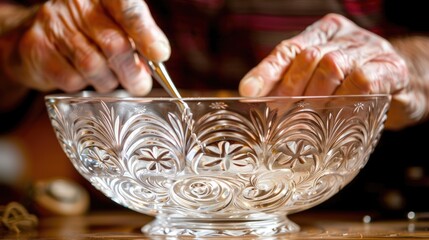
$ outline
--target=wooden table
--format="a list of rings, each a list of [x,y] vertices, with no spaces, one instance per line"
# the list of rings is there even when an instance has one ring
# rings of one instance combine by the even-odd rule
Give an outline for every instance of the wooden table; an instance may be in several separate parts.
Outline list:
[[[244,238],[248,239],[319,239],[429,239],[429,220],[412,221],[405,218],[400,220],[378,220],[368,223],[364,223],[363,218],[366,215],[361,213],[337,212],[313,212],[309,211],[295,214],[289,218],[300,225],[302,229],[300,233],[287,234],[269,238]],[[84,216],[66,217],[45,217],[40,219],[37,229],[29,230],[19,233],[4,232],[0,234],[0,239],[13,239],[46,240],[53,239],[57,240],[104,239],[176,239],[174,238],[156,238],[143,235],[140,231],[141,226],[153,219],[150,217],[127,210],[123,211],[101,212],[93,212]]]

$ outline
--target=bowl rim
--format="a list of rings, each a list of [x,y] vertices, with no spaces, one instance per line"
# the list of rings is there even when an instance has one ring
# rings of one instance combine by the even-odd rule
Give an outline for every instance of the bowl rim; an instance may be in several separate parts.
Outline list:
[[[334,95],[290,96],[267,96],[255,97],[233,96],[208,96],[198,97],[194,96],[178,98],[167,96],[133,96],[125,90],[118,90],[108,93],[101,93],[91,90],[87,90],[74,93],[54,93],[45,95],[44,97],[46,101],[51,100],[94,100],[115,101],[119,100],[124,101],[174,101],[212,101],[216,100],[231,101],[240,101],[253,100],[262,101],[271,100],[269,101],[278,100],[320,100],[347,99],[356,98],[360,99],[373,98],[387,98],[391,99],[391,94],[361,94],[339,95]],[[205,91],[196,91],[200,93]],[[217,91],[208,91],[212,93]]]

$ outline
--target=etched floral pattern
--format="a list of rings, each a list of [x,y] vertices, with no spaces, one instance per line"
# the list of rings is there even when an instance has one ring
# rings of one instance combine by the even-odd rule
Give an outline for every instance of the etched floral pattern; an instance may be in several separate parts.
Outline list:
[[[78,171],[98,189],[118,203],[140,212],[153,215],[159,212],[183,216],[214,216],[231,214],[240,216],[252,212],[275,213],[280,211],[284,214],[300,211],[323,202],[344,187],[365,165],[381,134],[389,105],[389,98],[375,96],[363,98],[357,102],[341,99],[322,99],[247,101],[228,100],[220,101],[211,100],[188,102],[192,114],[183,114],[175,101],[164,100],[135,102],[124,108],[128,104],[94,98],[83,102],[51,98],[46,102],[53,128],[64,151]]]
[[[248,156],[249,151],[249,147],[245,146],[241,144],[233,143],[228,142],[230,141],[220,141],[215,145],[210,145],[206,146],[204,156],[198,159],[200,161],[197,165],[198,169],[205,171],[234,171],[236,172],[245,171],[244,169],[250,166],[249,162],[253,162],[253,159]],[[252,167],[250,170],[254,169]]]
[[[229,106],[223,102],[214,102],[210,104],[210,108],[215,109],[225,109]]]
[[[97,147],[88,147],[83,149],[80,156],[83,164],[88,170],[95,174],[100,175],[105,175],[103,174],[112,175],[116,175],[120,174],[120,170],[116,164],[119,161],[111,159],[115,156],[110,155],[106,150],[101,149]]]
[[[146,166],[145,168],[150,172],[159,173],[165,171],[171,170],[174,166],[174,162],[170,156],[169,157],[170,153],[167,149],[160,149],[156,146],[152,148],[140,149],[138,150],[139,154],[137,155],[137,159],[141,161],[144,161]]]
[[[293,168],[298,164],[304,164],[308,161],[314,158],[315,150],[311,145],[307,145],[303,140],[296,140],[298,141],[293,141],[287,142],[282,150],[283,150],[283,155],[284,157],[276,162],[283,167],[289,168]]]

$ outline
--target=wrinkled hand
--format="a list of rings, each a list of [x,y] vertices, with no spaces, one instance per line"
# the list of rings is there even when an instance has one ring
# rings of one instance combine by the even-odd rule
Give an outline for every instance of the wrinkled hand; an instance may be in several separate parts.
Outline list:
[[[240,83],[239,90],[242,96],[289,95],[317,95],[395,93],[407,86],[408,82],[408,75],[406,63],[394,50],[390,43],[377,35],[361,28],[342,16],[335,14],[330,14],[313,24],[300,34],[279,44],[273,51],[245,76]]]
[[[91,84],[98,92],[107,92],[116,88],[119,84],[132,93],[138,95],[143,95],[149,92],[152,86],[152,81],[149,70],[135,52],[153,61],[164,61],[170,57],[170,46],[166,37],[156,24],[145,2],[141,0],[95,0],[91,1],[83,0],[59,0],[57,1],[48,1],[41,6],[33,22],[23,35],[18,46],[18,56],[20,64],[12,69],[18,77],[18,81],[27,86],[41,90],[60,89],[69,92],[79,90]]]

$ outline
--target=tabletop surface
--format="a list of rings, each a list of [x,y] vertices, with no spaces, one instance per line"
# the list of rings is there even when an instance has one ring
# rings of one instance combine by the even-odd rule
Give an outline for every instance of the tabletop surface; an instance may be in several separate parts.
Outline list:
[[[363,220],[366,215],[361,213],[337,212],[310,212],[303,212],[292,215],[289,218],[301,226],[301,231],[297,233],[285,234],[274,237],[255,237],[245,238],[241,237],[236,239],[350,239],[429,239],[429,220],[425,219],[416,221],[407,219],[389,220],[376,220],[366,223]],[[142,235],[140,228],[154,218],[148,216],[130,211],[108,211],[106,212],[92,212],[83,216],[61,217],[46,217],[40,218],[36,228],[24,230],[19,233],[0,231],[0,239],[27,239],[31,240],[52,239],[60,240],[65,239],[167,239],[177,239],[172,237],[166,238]],[[220,239],[218,238],[206,238],[209,239]]]

